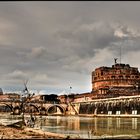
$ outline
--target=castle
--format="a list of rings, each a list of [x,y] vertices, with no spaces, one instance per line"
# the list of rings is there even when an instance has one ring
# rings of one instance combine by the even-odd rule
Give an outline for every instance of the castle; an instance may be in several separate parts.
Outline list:
[[[139,92],[140,88],[140,73],[137,67],[132,67],[128,64],[116,63],[116,61],[115,60],[115,64],[110,67],[101,67],[94,69],[96,70],[92,72],[92,93],[100,94],[104,94],[105,95],[110,93],[115,94],[118,90],[118,93],[122,93],[122,95],[131,95],[131,93],[135,94]]]
[[[92,71],[91,77],[92,88],[91,92],[78,94],[74,94],[73,99],[74,102],[77,102],[86,100],[90,100],[107,98],[111,98],[115,97],[124,96],[139,95],[140,93],[140,73],[137,67],[132,67],[128,64],[117,63],[115,58],[115,64],[110,67],[103,66],[95,69],[96,70]],[[65,99],[63,95],[58,97],[60,98],[59,99],[64,102],[65,102]]]

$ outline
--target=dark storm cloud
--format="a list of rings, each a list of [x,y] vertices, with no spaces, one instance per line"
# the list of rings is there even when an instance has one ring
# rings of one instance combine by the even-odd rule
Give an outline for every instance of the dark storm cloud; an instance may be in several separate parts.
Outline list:
[[[140,13],[140,2],[93,2],[89,1],[73,2],[67,1],[69,2],[48,2],[30,2],[13,2],[0,2],[0,58],[1,69],[0,67],[1,80],[0,85],[6,89],[14,87],[19,89],[19,82],[27,79],[31,80],[30,83],[31,88],[43,90],[48,88],[63,90],[73,84],[75,91],[82,92],[89,90],[91,90],[91,72],[96,67],[104,65],[110,66],[113,62],[113,57],[119,57],[119,53],[120,45],[122,48],[122,59],[126,63],[135,64],[140,67],[139,63],[136,63],[139,58],[140,48],[140,31],[139,24],[140,20],[138,16]],[[130,60],[130,55],[132,59]]]
[[[70,41],[69,42],[68,46],[70,44],[74,45],[71,48],[75,50],[77,54],[78,52],[80,56],[83,57],[86,55],[93,56],[95,52],[93,51],[96,49],[102,49],[108,47],[113,42],[119,41],[121,39],[116,36],[114,36],[114,30],[109,24],[105,23],[98,22],[94,24],[87,24],[81,25],[77,27],[77,30],[74,29],[70,31],[61,31],[57,33],[58,35],[61,39],[64,44],[66,41]]]

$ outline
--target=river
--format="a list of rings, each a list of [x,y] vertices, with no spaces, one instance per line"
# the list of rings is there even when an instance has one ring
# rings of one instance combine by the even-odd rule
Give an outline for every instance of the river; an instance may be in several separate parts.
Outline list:
[[[123,138],[132,139],[130,138],[136,139],[140,139],[140,118],[136,118],[128,117],[130,118],[110,117],[90,117],[70,116],[36,116],[36,122],[34,128],[41,129],[41,130],[50,132],[63,134],[68,135],[73,137],[77,137],[81,139],[95,139],[112,138],[110,139],[117,138],[121,139]],[[2,115],[1,113],[0,118],[0,119],[4,118],[9,118],[11,121],[19,118],[18,117],[17,115],[16,119],[14,115],[11,115],[8,117],[9,115],[4,114]],[[26,116],[25,119],[26,117],[28,118],[30,116]]]
[[[42,130],[51,132],[64,134],[66,135],[75,136],[81,138],[91,139],[106,138],[140,138],[140,118],[123,118],[103,117],[89,117],[69,116],[43,116],[39,119],[41,120],[39,126]]]

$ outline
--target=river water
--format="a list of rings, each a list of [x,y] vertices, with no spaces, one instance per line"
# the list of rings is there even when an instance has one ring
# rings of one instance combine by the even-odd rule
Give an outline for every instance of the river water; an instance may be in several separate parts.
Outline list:
[[[41,130],[50,132],[63,134],[68,135],[72,137],[76,137],[80,139],[98,139],[109,138],[114,139],[112,138],[127,139],[140,139],[140,118],[126,118],[106,117],[89,117],[71,116],[36,116],[36,122],[34,128],[37,129],[41,129]],[[16,118],[13,114],[12,116],[10,115],[1,114],[0,117],[1,121],[3,119],[9,118],[11,121],[14,120],[19,119],[18,116]],[[26,118],[26,119],[30,117],[28,116],[24,117]]]
[[[110,138],[140,138],[140,118],[124,118],[102,117],[88,117],[70,116],[42,116],[38,124],[41,130],[47,131],[55,133],[59,133],[67,135],[74,136],[81,138],[91,139]]]

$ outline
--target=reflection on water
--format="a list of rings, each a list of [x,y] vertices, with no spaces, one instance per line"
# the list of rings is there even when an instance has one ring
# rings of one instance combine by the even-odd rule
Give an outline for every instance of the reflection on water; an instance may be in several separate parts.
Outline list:
[[[136,131],[137,127],[137,118],[132,118],[132,129],[135,129]]]
[[[120,138],[118,139],[127,138],[140,138],[140,118],[123,118],[103,117],[87,117],[69,116],[36,116],[36,122],[35,127],[43,130],[46,131],[57,133],[61,133],[62,134],[75,136],[81,138],[93,139],[110,138]],[[19,119],[19,116],[7,115],[2,115],[1,113],[0,118],[0,119],[4,119],[3,118],[12,120]],[[26,115],[25,120],[27,116]]]
[[[111,136],[122,135],[120,136],[128,135],[138,136],[140,132],[140,118],[110,118],[112,117],[106,118],[99,118],[95,117],[93,118],[87,117],[69,116],[43,116],[41,119],[41,129],[52,132],[56,133],[60,133],[68,135],[75,135],[80,137],[81,138],[94,138],[98,136],[100,138],[103,136]]]
[[[121,125],[120,121],[121,123],[120,118],[116,118],[116,127],[119,128],[120,128],[120,123]]]

